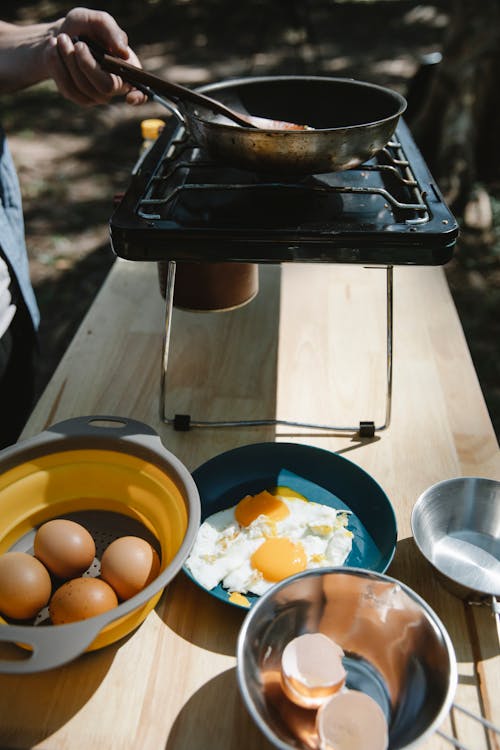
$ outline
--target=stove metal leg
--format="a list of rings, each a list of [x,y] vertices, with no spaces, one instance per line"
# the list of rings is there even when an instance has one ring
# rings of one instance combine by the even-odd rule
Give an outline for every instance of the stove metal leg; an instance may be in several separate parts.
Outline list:
[[[166,387],[166,377],[168,362],[172,324],[173,302],[176,268],[176,261],[168,261],[166,282],[165,289],[165,316],[161,366],[160,401],[160,419],[165,422],[169,423],[165,413]]]
[[[386,270],[386,403],[385,420],[384,424],[374,428],[379,431],[389,428],[392,411],[392,394],[393,372],[393,266],[388,266]]]
[[[266,419],[222,421],[203,421],[193,420],[190,415],[177,414],[171,419],[165,413],[166,389],[166,375],[172,322],[173,298],[176,266],[175,261],[169,261],[167,270],[165,324],[163,344],[160,401],[160,417],[164,423],[171,425],[177,430],[187,431],[192,428],[198,428],[266,426],[282,426],[315,429],[328,433],[359,433],[360,437],[373,437],[375,432],[383,431],[389,427],[391,419],[392,407],[393,361],[393,266],[386,266],[386,390],[385,421],[380,426],[371,421],[361,421],[357,426],[338,426],[298,422],[276,419]]]

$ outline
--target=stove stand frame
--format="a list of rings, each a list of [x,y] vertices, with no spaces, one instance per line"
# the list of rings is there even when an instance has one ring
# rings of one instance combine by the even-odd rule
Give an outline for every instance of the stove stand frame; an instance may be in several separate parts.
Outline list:
[[[168,260],[165,292],[165,321],[162,348],[160,388],[160,418],[162,422],[171,426],[178,431],[187,431],[193,428],[219,428],[281,426],[319,430],[320,434],[341,433],[356,433],[362,438],[373,438],[376,432],[385,431],[390,426],[392,407],[393,362],[393,266],[369,266],[369,268],[385,268],[386,272],[386,382],[385,421],[378,426],[372,421],[361,421],[355,426],[340,426],[298,422],[273,418],[224,420],[205,421],[192,418],[190,414],[175,414],[172,418],[166,415],[166,399],[167,373],[172,325],[176,264],[176,260]]]

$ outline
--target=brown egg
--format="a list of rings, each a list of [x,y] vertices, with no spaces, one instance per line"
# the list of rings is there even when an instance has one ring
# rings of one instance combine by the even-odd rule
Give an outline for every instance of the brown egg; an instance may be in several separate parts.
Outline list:
[[[158,555],[152,546],[145,540],[139,537],[131,536],[124,536],[113,541],[105,550],[101,559],[101,577],[111,585],[121,600],[129,599],[140,591],[158,576],[160,563]]]
[[[56,576],[62,578],[73,578],[80,575],[92,564],[96,552],[94,540],[89,532],[81,525],[73,521],[65,519],[54,519],[45,523],[37,530],[34,541],[34,555]]]
[[[31,555],[23,552],[8,552],[0,557],[0,611],[6,616],[20,620],[33,618],[49,601],[52,586],[50,576],[47,570],[41,562]]]
[[[333,696],[318,710],[316,722],[320,743],[320,750],[385,750],[388,746],[388,728],[385,716],[378,703],[368,695],[356,690],[346,690]]]
[[[323,633],[308,633],[299,636],[288,642],[283,651],[281,662],[281,682],[283,691],[291,701],[305,708],[317,708],[333,694],[340,690],[345,685],[346,673],[342,661],[344,653],[341,647]]]
[[[52,623],[56,625],[81,621],[101,614],[117,606],[118,602],[115,592],[105,581],[90,577],[81,577],[66,582],[56,590],[49,603],[49,612]]]

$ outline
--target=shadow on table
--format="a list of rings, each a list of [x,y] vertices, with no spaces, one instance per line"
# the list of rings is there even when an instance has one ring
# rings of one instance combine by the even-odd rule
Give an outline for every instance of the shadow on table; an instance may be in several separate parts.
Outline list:
[[[237,684],[235,668],[223,672],[207,682],[190,697],[177,716],[165,746],[165,750],[207,750],[207,748],[222,748],[232,750],[241,746],[243,736],[246,749],[265,750],[272,747],[260,732],[251,719],[240,696]]]
[[[3,720],[0,732],[0,747],[33,747],[54,733],[76,715],[94,694],[110,669],[117,650],[123,643],[123,639],[118,643],[96,651],[85,653],[70,663],[48,671],[33,674],[11,675],[0,675],[0,703]],[[16,659],[15,650],[22,651],[12,644],[0,643],[0,658]],[[22,658],[22,654],[17,653],[17,658]]]
[[[213,596],[192,581],[181,571],[170,585],[157,606],[156,611],[167,627],[171,628],[177,635],[198,647],[212,652],[230,656],[235,656],[238,634],[247,612],[246,609],[228,604]]]

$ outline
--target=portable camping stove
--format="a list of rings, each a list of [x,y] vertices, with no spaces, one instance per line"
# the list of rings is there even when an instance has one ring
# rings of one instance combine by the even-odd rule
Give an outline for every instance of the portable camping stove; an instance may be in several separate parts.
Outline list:
[[[112,247],[117,256],[130,260],[155,261],[167,265],[165,290],[166,306],[161,378],[160,407],[162,420],[180,430],[193,427],[286,425],[338,432],[357,432],[364,437],[389,427],[391,417],[393,326],[393,266],[398,265],[443,265],[451,259],[458,232],[457,222],[447,207],[405,123],[401,119],[392,139],[384,149],[364,164],[348,171],[306,176],[296,181],[244,171],[208,160],[181,126],[172,118],[151,149],[144,154],[134,168],[129,188],[110,220]],[[385,419],[382,425],[364,421],[353,427],[308,424],[274,419],[238,420],[211,422],[193,420],[189,415],[176,415],[170,419],[165,413],[166,377],[171,329],[176,263],[185,261],[265,263],[302,262],[355,264],[386,269],[386,369],[387,377]]]

